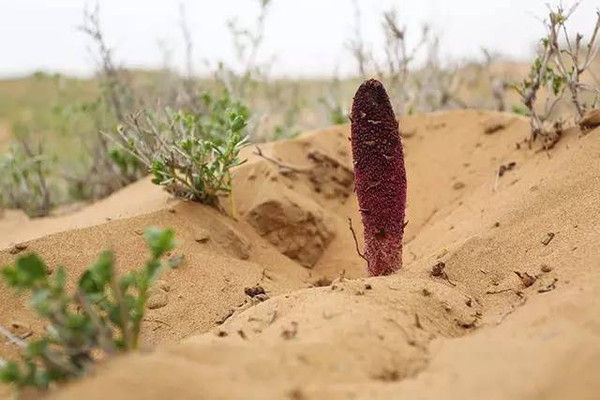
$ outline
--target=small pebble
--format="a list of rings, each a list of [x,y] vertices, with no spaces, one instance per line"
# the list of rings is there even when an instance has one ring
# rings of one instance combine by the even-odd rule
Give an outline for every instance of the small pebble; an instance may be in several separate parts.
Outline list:
[[[164,307],[168,304],[168,298],[167,293],[162,290],[158,289],[159,290],[151,290],[151,292],[146,305],[148,309],[156,309]]]
[[[455,190],[459,190],[464,188],[465,186],[464,182],[458,181],[453,184],[453,189]]]
[[[541,268],[540,268],[542,272],[547,273],[552,271],[552,267],[549,266],[545,264],[541,265]]]
[[[10,249],[9,253],[12,255],[18,254],[19,253],[28,248],[28,245],[23,243],[18,243],[20,244],[16,244]]]
[[[252,297],[254,297],[260,295],[266,294],[265,290],[262,286],[258,285],[254,287],[247,287],[244,289],[244,293],[249,296]]]

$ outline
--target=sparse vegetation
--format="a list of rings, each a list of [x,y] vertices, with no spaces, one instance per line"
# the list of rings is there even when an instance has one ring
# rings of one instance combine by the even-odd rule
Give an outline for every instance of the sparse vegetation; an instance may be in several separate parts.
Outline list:
[[[11,334],[9,330],[0,326],[0,332],[12,343],[21,348],[21,361],[7,361],[0,359],[0,382],[13,385],[18,389],[25,387],[48,388],[53,382],[80,377],[92,370],[95,362],[106,357],[139,348],[140,332],[150,288],[165,268],[177,266],[177,261],[164,261],[160,260],[174,247],[173,231],[148,228],[144,235],[151,254],[145,266],[141,269],[118,276],[115,267],[115,257],[111,251],[102,252],[97,261],[85,271],[76,284],[74,292],[68,292],[67,271],[62,265],[50,273],[48,266],[34,253],[19,256],[14,265],[3,267],[1,274],[7,284],[18,292],[28,291],[31,297],[30,304],[39,317],[47,321],[46,333],[38,339],[27,342]]]
[[[513,86],[520,96],[526,111],[521,108],[513,109],[519,113],[528,115],[531,123],[531,135],[528,141],[530,145],[539,138],[544,149],[548,149],[554,146],[560,138],[563,130],[564,119],[555,117],[555,106],[564,99],[565,91],[570,91],[570,104],[574,109],[576,123],[582,118],[586,110],[597,106],[600,95],[599,87],[582,82],[582,76],[590,66],[598,52],[597,38],[600,27],[600,10],[597,14],[596,23],[589,40],[584,46],[583,42],[584,36],[578,32],[574,39],[569,35],[566,24],[570,17],[576,9],[579,3],[577,3],[566,12],[561,5],[554,9],[550,8],[548,16],[544,21],[547,32],[546,36],[540,40],[537,56],[531,66],[529,74],[522,82]],[[542,89],[546,91],[543,105],[539,105]],[[592,94],[591,101],[584,99],[583,92],[588,92]]]
[[[263,50],[273,0],[256,0],[254,22],[232,18],[227,22],[235,57],[233,64],[207,62],[208,76],[202,79],[196,75],[195,65],[202,56],[187,18],[185,7],[181,6],[179,24],[183,45],[184,73],[179,73],[170,64],[172,54],[168,43],[160,42],[165,64],[160,71],[137,71],[124,69],[114,48],[103,30],[98,6],[86,9],[79,31],[89,39],[98,66],[93,80],[77,80],[40,72],[0,91],[0,118],[11,125],[12,137],[16,142],[12,149],[3,148],[2,167],[6,171],[0,179],[4,191],[0,198],[0,207],[21,208],[33,217],[48,215],[55,206],[75,201],[93,201],[103,198],[151,172],[156,181],[180,196],[212,204],[230,190],[228,172],[221,181],[215,168],[229,168],[240,162],[235,157],[244,137],[255,143],[273,139],[292,138],[307,129],[348,122],[349,101],[358,78],[340,78],[337,72],[330,78],[308,80],[274,79],[270,72],[276,58]],[[541,139],[544,148],[551,148],[564,129],[564,104],[569,103],[576,123],[590,109],[597,105],[600,93],[596,78],[590,73],[598,48],[599,19],[591,36],[567,35],[566,23],[574,10],[552,9],[546,22],[548,34],[540,43],[538,57],[526,79],[507,93],[509,78],[493,68],[503,62],[498,55],[484,49],[483,60],[453,64],[440,60],[440,40],[434,29],[426,24],[419,29],[409,29],[403,22],[402,14],[391,8],[381,14],[381,43],[367,43],[362,32],[362,12],[354,1],[355,26],[347,47],[357,63],[356,76],[362,78],[375,76],[387,86],[394,109],[399,115],[445,109],[475,107],[503,110],[507,108],[531,119],[532,132],[529,143]],[[206,121],[229,121],[219,109],[209,108],[201,92],[220,93],[224,90],[231,103],[245,104],[243,132],[229,135],[227,126],[213,126],[218,133],[218,141],[209,146]],[[195,177],[186,177],[192,155],[183,156],[168,143],[190,134],[201,139],[207,150],[195,151],[194,169],[206,171]],[[215,156],[223,145],[223,139],[234,146],[228,160]],[[158,155],[150,154],[150,149],[158,149],[160,140],[168,145]],[[45,138],[42,155],[38,146],[40,136]],[[20,177],[18,184],[6,177],[16,175]],[[120,134],[116,136],[105,132],[114,132],[118,125]],[[20,141],[36,144],[25,148]],[[523,104],[516,104],[518,96]]]
[[[250,111],[239,102],[234,100],[226,92],[218,99],[207,93],[201,99],[206,112],[202,115],[181,111],[175,112],[168,109],[159,115],[149,111],[130,116],[125,123],[117,128],[117,142],[123,149],[116,158],[126,160],[131,156],[147,167],[153,176],[153,183],[163,186],[169,191],[177,196],[215,206],[218,206],[218,196],[231,193],[231,168],[242,164],[238,153],[247,142],[245,130]]]

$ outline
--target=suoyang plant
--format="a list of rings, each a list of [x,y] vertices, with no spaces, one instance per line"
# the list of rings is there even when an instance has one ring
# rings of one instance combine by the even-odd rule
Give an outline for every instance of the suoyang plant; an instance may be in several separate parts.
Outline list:
[[[364,229],[365,253],[369,272],[371,276],[390,275],[402,266],[402,244],[405,222],[406,193],[407,187],[403,150],[397,122],[388,95],[382,83],[374,79],[370,79],[361,84],[354,97],[351,113],[351,137],[356,191]]]
[[[138,348],[141,327],[150,288],[166,267],[175,267],[179,260],[161,261],[162,256],[174,247],[173,231],[150,228],[145,231],[145,239],[151,251],[151,255],[144,268],[118,276],[115,269],[113,252],[107,251],[101,253],[98,259],[80,278],[73,292],[69,293],[66,288],[67,274],[65,267],[59,267],[51,275],[45,263],[33,253],[20,256],[12,266],[6,266],[0,271],[7,285],[18,291],[28,291],[32,294],[30,303],[38,316],[48,321],[45,335],[36,340],[27,342],[13,335],[6,329],[0,326],[0,334],[4,335],[14,344],[22,348],[21,358],[19,362],[0,360],[0,382],[13,385],[19,389],[27,386],[46,389],[52,381],[59,381],[82,376],[91,370],[95,361],[102,358]]]
[[[123,150],[134,156],[149,169],[153,176],[153,183],[163,186],[177,196],[215,206],[218,202],[218,196],[231,193],[231,168],[242,164],[238,154],[247,142],[245,128],[249,112],[247,108],[239,102],[232,100],[226,92],[221,98],[214,98],[207,93],[203,98],[205,113],[198,114],[181,111],[176,112],[167,109],[164,115],[156,115],[150,112],[133,115],[122,125],[118,127],[118,141]]]

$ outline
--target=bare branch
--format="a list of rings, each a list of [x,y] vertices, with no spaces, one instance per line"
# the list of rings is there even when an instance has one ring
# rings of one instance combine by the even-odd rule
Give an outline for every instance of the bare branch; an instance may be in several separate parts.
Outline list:
[[[105,80],[107,99],[112,106],[116,119],[122,121],[124,114],[124,106],[122,102],[122,93],[124,90],[124,86],[119,77],[119,72],[114,63],[112,49],[107,45],[101,25],[99,3],[97,3],[93,9],[85,9],[83,23],[78,29],[90,37],[96,46],[100,60],[102,74]]]
[[[282,173],[291,172],[300,173],[302,174],[311,172],[311,168],[303,167],[297,167],[288,165],[282,163],[276,159],[263,153],[261,148],[257,145],[255,145],[256,150],[253,154],[263,158],[279,167]]]
[[[353,227],[351,218],[348,218],[349,228],[353,237],[353,238],[355,245],[357,254],[364,260],[368,263],[366,264],[369,265],[369,261],[364,254],[360,251],[356,234]]]

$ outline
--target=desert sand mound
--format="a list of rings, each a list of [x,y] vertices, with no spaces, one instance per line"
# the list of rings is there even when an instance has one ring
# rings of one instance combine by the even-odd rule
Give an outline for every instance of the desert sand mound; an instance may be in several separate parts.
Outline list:
[[[550,154],[516,146],[528,134],[528,122],[510,114],[458,111],[403,118],[400,123],[405,145],[409,188],[407,229],[403,269],[392,277],[366,278],[364,261],[357,255],[347,219],[351,218],[361,241],[360,220],[354,193],[347,126],[303,134],[300,138],[261,146],[261,152],[273,162],[257,156],[253,147],[244,152],[249,161],[237,170],[234,184],[235,220],[203,205],[175,202],[166,206],[169,197],[144,182],[70,216],[16,224],[13,232],[2,230],[0,262],[9,262],[22,247],[10,244],[26,241],[27,250],[39,252],[51,265],[65,264],[76,277],[101,249],[112,246],[123,269],[137,266],[146,258],[140,231],[147,225],[175,228],[184,262],[179,269],[166,273],[144,327],[146,344],[163,344],[151,352],[131,355],[100,365],[96,374],[50,393],[60,399],[268,398],[279,399],[394,398],[597,399],[600,392],[600,246],[600,143],[595,130],[584,136],[575,130],[568,131]],[[37,335],[44,329],[26,308],[26,302],[0,285],[0,324]],[[8,343],[0,343],[0,355],[10,358],[16,354]],[[249,290],[258,285],[267,293]]]
[[[119,219],[144,214],[163,209],[177,201],[160,188],[152,184],[149,179],[143,179],[126,187],[117,193],[92,205],[63,216],[29,219],[25,213],[19,210],[6,210],[3,217],[0,218],[0,248],[4,248],[14,244],[38,238],[54,233],[83,228],[104,223],[113,219]]]

